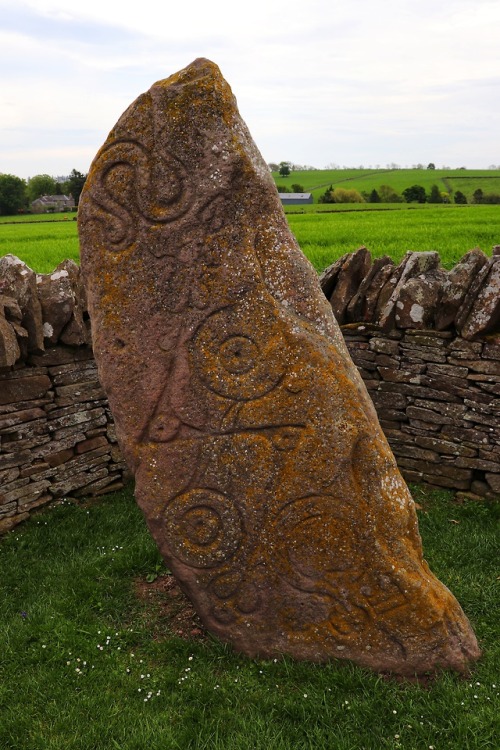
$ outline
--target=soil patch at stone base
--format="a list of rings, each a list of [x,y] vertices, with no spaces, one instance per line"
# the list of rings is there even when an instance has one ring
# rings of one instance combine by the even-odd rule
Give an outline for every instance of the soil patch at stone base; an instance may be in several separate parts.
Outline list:
[[[135,594],[139,601],[145,604],[144,614],[152,633],[153,638],[160,640],[174,636],[187,640],[196,640],[201,641],[209,639],[200,619],[196,613],[190,601],[180,588],[174,576],[170,573],[162,573],[150,583],[141,577],[135,579],[133,589]]]

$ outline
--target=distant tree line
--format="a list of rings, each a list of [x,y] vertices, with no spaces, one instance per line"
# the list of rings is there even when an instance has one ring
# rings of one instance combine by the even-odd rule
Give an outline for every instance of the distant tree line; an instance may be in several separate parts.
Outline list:
[[[0,174],[0,215],[14,215],[22,213],[28,213],[32,202],[43,195],[72,195],[77,206],[87,176],[74,168],[66,179],[55,178],[45,174],[40,174],[26,180],[10,174]]]
[[[369,192],[364,190],[360,192],[354,189],[335,188],[331,185],[318,200],[319,203],[394,203],[403,202],[410,203],[414,202],[422,204],[424,203],[439,204],[447,203],[464,204],[468,203],[467,197],[462,191],[458,190],[453,193],[440,190],[439,186],[435,184],[431,186],[429,194],[423,186],[415,184],[405,189],[399,195],[390,185],[382,185],[377,189],[373,189]],[[485,193],[479,188],[473,194],[471,203],[478,204],[500,204],[500,195],[493,193]]]

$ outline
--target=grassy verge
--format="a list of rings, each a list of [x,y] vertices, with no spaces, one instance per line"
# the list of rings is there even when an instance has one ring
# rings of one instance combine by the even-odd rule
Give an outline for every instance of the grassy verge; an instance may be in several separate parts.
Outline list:
[[[196,637],[190,629],[180,637],[173,608],[149,605],[137,592],[153,590],[167,575],[129,489],[89,504],[64,503],[35,516],[32,520],[0,541],[0,644],[0,749],[5,750],[192,750],[354,750],[392,748],[411,750],[498,748],[500,672],[498,549],[498,515],[491,506],[453,504],[449,493],[412,488],[421,507],[420,522],[426,556],[433,569],[462,602],[485,652],[469,680],[445,673],[428,687],[390,682],[349,664],[335,663],[321,666],[284,660],[268,662],[249,660],[209,637]]]

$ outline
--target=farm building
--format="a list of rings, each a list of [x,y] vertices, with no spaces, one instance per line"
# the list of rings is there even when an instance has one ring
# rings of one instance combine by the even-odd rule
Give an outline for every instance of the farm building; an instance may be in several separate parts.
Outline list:
[[[62,212],[60,211],[70,210],[75,207],[75,202],[73,196],[61,195],[45,195],[38,198],[31,203],[31,209],[33,213]]]
[[[279,196],[283,205],[289,205],[312,204],[313,202],[313,198],[311,193],[279,193]]]

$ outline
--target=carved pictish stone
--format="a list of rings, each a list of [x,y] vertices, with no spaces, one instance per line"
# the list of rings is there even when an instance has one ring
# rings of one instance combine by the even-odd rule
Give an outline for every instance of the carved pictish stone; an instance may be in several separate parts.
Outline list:
[[[351,360],[315,272],[290,234],[271,175],[239,114],[231,90],[215,64],[201,58],[177,74],[155,84],[125,111],[93,162],[78,210],[82,259],[100,379],[109,398],[121,447],[135,476],[136,497],[161,552],[209,630],[248,656],[275,657],[284,654],[320,662],[341,657],[379,671],[412,676],[446,667],[462,671],[480,654],[469,623],[453,595],[433,576],[423,559],[414,504],[378,423],[372,403]]]

